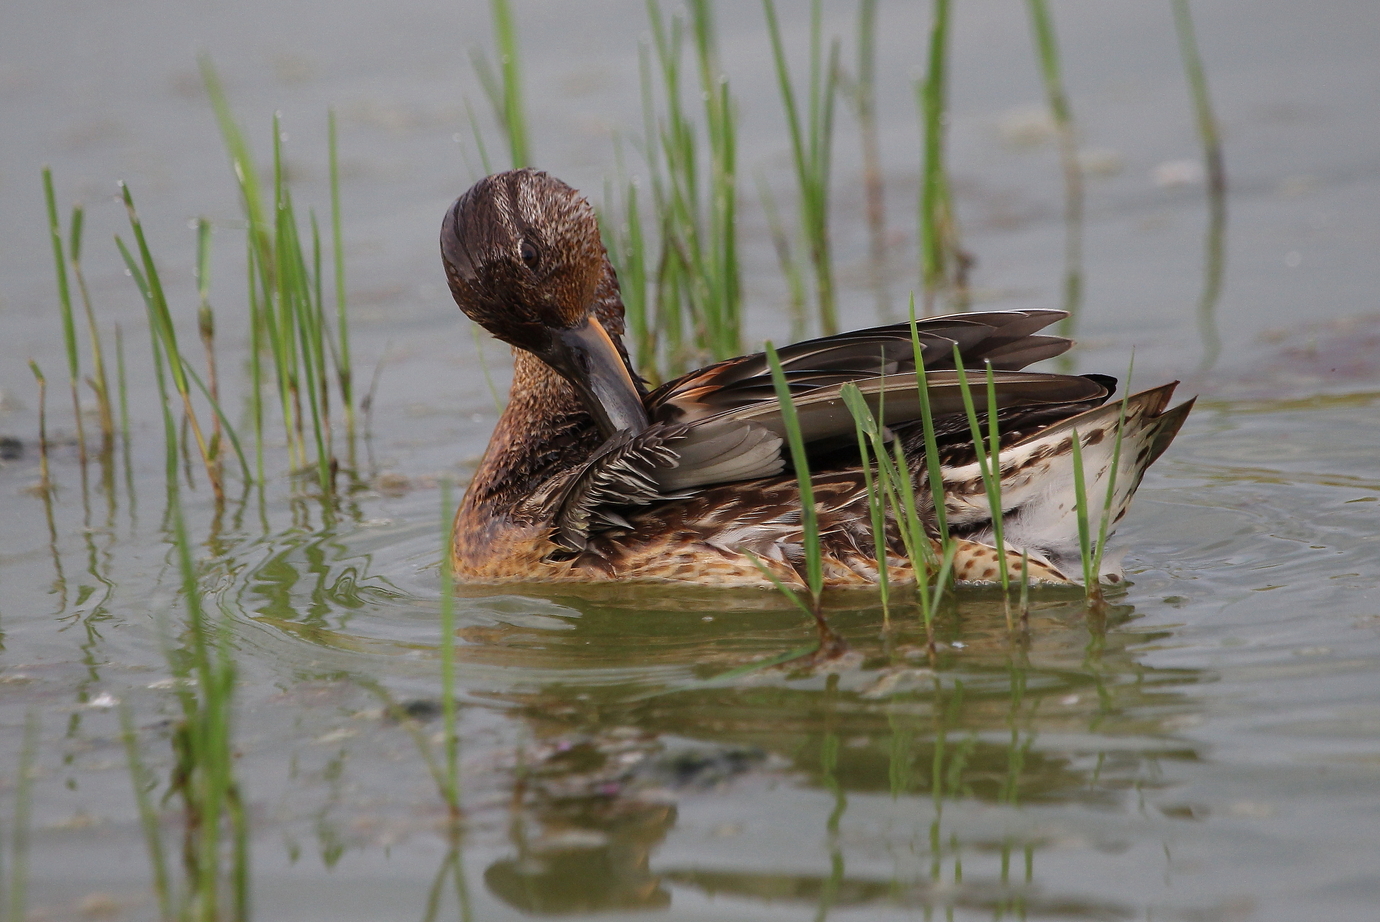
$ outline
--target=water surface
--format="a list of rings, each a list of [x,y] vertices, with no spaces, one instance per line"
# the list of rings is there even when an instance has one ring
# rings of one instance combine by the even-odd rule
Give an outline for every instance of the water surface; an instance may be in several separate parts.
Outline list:
[[[23,443],[0,477],[0,822],[9,830],[25,716],[42,722],[32,792],[30,895],[34,918],[157,916],[114,705],[130,705],[148,764],[166,776],[175,703],[163,647],[183,640],[184,609],[168,530],[156,392],[150,375],[132,373],[133,468],[107,484],[76,460],[37,170],[51,161],[63,201],[88,205],[87,270],[103,324],[123,326],[132,369],[148,367],[141,304],[107,240],[124,230],[113,181],[129,180],[189,330],[194,302],[190,217],[207,213],[218,228],[213,282],[231,388],[244,358],[238,201],[194,67],[198,50],[213,56],[249,134],[263,143],[272,110],[283,110],[300,197],[325,213],[324,110],[340,112],[351,308],[361,368],[382,367],[359,489],[331,513],[284,475],[217,515],[203,485],[185,497],[205,600],[229,617],[240,676],[237,766],[252,810],[256,915],[273,919],[601,917],[687,919],[1370,919],[1380,893],[1375,861],[1380,814],[1380,527],[1380,333],[1375,221],[1380,199],[1372,4],[1199,3],[1193,9],[1226,142],[1230,184],[1225,287],[1213,313],[1200,317],[1207,211],[1169,5],[1076,2],[1055,5],[1073,106],[1090,164],[1078,368],[1122,374],[1134,350],[1139,385],[1181,376],[1201,401],[1119,531],[1131,580],[1098,615],[1067,591],[1037,593],[1027,631],[1010,632],[999,596],[968,591],[940,615],[934,659],[912,607],[896,605],[888,628],[875,595],[841,592],[827,606],[852,652],[832,669],[738,669],[810,642],[811,628],[774,593],[617,587],[467,592],[458,600],[464,835],[455,841],[415,737],[383,712],[400,702],[436,733],[441,480],[464,482],[496,416],[468,331],[445,294],[434,241],[442,210],[479,172],[464,107],[483,103],[465,55],[488,35],[484,6],[255,4],[221,12],[147,0],[108,10],[70,2],[15,9],[0,44],[0,110],[14,130],[0,135],[0,205],[10,220],[0,263],[0,432]],[[1023,9],[978,2],[958,5],[950,130],[958,204],[980,304],[998,309],[1059,305],[1065,236],[1056,150],[1029,115],[1042,100]],[[613,132],[640,132],[635,73],[641,6],[606,1],[572,11],[517,5],[540,163],[600,199],[615,162]],[[926,25],[919,11],[883,4],[879,101],[893,253],[885,274],[893,311],[912,284],[917,135],[911,80],[919,73]],[[724,59],[743,112],[741,171],[790,192],[789,164],[759,10],[721,9]],[[834,215],[846,326],[877,319],[852,122],[840,115]],[[750,339],[785,336],[784,291],[750,182],[743,185]],[[35,495],[37,407],[28,358],[46,369],[55,495]],[[851,37],[853,8],[829,9],[825,27]],[[501,384],[506,357],[492,344],[482,353]],[[803,50],[805,20],[791,17],[786,36]]]

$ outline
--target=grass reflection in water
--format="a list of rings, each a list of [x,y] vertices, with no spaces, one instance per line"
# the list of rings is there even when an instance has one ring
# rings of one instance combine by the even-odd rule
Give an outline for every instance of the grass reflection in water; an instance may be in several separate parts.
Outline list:
[[[1164,760],[1197,760],[1195,744],[1175,735],[1175,721],[1198,707],[1190,693],[1201,672],[1144,667],[1136,651],[1165,641],[1168,631],[1136,632],[1132,606],[1112,602],[1104,619],[1089,615],[1078,590],[1034,593],[1028,631],[1011,634],[999,592],[961,592],[935,620],[937,652],[932,659],[919,617],[894,616],[886,634],[875,597],[861,592],[826,595],[826,612],[853,652],[827,669],[776,667],[742,670],[808,639],[808,629],[790,603],[770,593],[667,590],[625,585],[549,593],[462,594],[456,608],[458,692],[470,719],[480,710],[499,717],[499,731],[482,741],[466,740],[466,848],[482,857],[487,893],[525,912],[566,913],[668,906],[677,890],[754,903],[812,904],[819,914],[865,905],[1072,918],[1129,918],[1130,906],[1041,886],[1042,855],[1120,848],[1117,819],[1160,782]],[[270,554],[246,585],[296,586],[301,596],[329,598],[334,615],[323,620],[287,593],[260,610],[293,636],[284,664],[321,659],[392,686],[399,700],[433,685],[421,677],[439,673],[440,650],[420,625],[434,622],[436,601],[378,589],[344,542],[332,557],[314,549]],[[414,608],[390,642],[378,628]],[[1070,824],[1069,811],[1092,818],[1084,829]]]

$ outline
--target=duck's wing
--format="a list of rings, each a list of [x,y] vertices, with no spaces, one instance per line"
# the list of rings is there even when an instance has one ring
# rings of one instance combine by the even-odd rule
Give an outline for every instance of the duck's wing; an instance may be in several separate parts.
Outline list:
[[[585,548],[591,531],[630,528],[620,511],[686,495],[709,486],[759,480],[783,474],[787,467],[786,430],[765,355],[757,354],[720,363],[668,383],[647,397],[651,425],[640,432],[618,432],[541,503],[554,520],[553,540],[568,553]],[[931,410],[943,436],[962,440],[967,424],[958,371],[954,370],[954,347],[965,366],[991,362],[995,404],[1003,428],[1025,418],[1055,420],[1103,402],[1111,392],[1106,378],[1020,372],[1014,368],[1064,352],[1071,345],[1067,339],[1037,334],[1039,330],[1065,315],[1061,310],[964,314],[926,320],[917,324]],[[779,354],[808,452],[826,451],[854,438],[855,423],[840,394],[845,383],[856,384],[878,421],[895,428],[921,419],[911,324],[904,323],[794,344],[780,350]],[[968,372],[970,394],[978,414],[988,414],[986,369]]]
[[[532,513],[553,523],[552,540],[560,549],[558,556],[578,554],[586,548],[591,534],[611,529],[625,531],[634,529],[625,517],[631,509],[690,496],[710,486],[767,480],[786,473],[789,454],[780,407],[774,396],[691,424],[654,423],[640,432],[620,431],[601,445],[593,455],[529,503]],[[993,372],[992,379],[1003,442],[1053,424],[1104,402],[1111,392],[1107,379],[1023,372]],[[855,422],[841,395],[842,384],[819,385],[792,400],[808,452],[826,452],[855,437]],[[922,413],[915,374],[896,374],[854,380],[875,417],[910,441]],[[930,372],[927,391],[942,451],[960,451],[971,438],[957,371]],[[974,372],[968,388],[977,413],[985,417],[989,410],[985,375]]]
[[[914,329],[927,375],[930,410],[936,422],[965,413],[954,353],[968,372],[970,391],[978,414],[987,414],[986,365],[992,367],[997,410],[1004,425],[1026,408],[1047,419],[1102,403],[1111,392],[1108,379],[1019,372],[1026,364],[1063,353],[1071,344],[1067,338],[1039,334],[1040,330],[1067,315],[1060,310],[954,314],[919,321]],[[648,396],[651,418],[688,426],[676,449],[682,461],[656,473],[657,482],[670,491],[771,476],[783,468],[785,428],[765,354],[754,354],[714,365],[668,383]],[[840,396],[843,384],[855,383],[881,423],[892,427],[921,419],[921,404],[917,387],[912,326],[908,322],[793,344],[777,352],[808,450],[826,448],[853,437],[855,422]]]
[[[654,479],[665,490],[678,491],[715,484],[772,476],[784,469],[786,426],[774,391],[762,397],[689,424],[674,447],[678,463],[655,472]],[[796,389],[792,402],[807,453],[831,450],[855,438],[855,421],[841,394],[845,383],[856,385],[875,418],[884,426],[895,428],[919,422],[923,411],[915,373],[902,373],[817,383]],[[967,372],[969,397],[978,416],[985,418],[994,407],[1002,427],[1026,428],[1036,421],[1047,423],[1101,404],[1110,396],[1115,381],[1102,376],[1076,376],[1027,372],[995,371],[990,375],[995,404],[989,408],[987,373]],[[959,371],[927,372],[927,395],[931,415],[942,436],[964,439],[969,428]]]
[[[964,368],[980,368],[989,362],[996,371],[1013,371],[1066,351],[1072,344],[1068,338],[1039,334],[1039,330],[1068,315],[1056,309],[955,314],[919,320],[914,327],[926,371],[954,369],[955,347]],[[795,394],[859,379],[915,372],[915,354],[911,323],[905,322],[800,342],[781,348],[777,353],[791,393]],[[708,366],[665,384],[647,396],[647,405],[653,418],[665,422],[692,423],[766,401],[776,401],[766,354],[755,353]]]

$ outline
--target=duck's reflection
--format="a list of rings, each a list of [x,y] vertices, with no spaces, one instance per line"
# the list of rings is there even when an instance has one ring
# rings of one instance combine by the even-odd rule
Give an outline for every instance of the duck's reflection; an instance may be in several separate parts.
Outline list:
[[[610,798],[583,802],[552,803],[526,808],[515,815],[511,833],[517,854],[492,863],[484,873],[485,884],[492,893],[510,905],[527,912],[552,914],[589,913],[595,911],[663,908],[670,905],[671,895],[650,867],[650,856],[676,822],[676,806]],[[540,814],[540,841],[529,841],[527,810]]]
[[[510,805],[511,852],[488,867],[484,880],[493,895],[526,912],[557,914],[666,907],[682,888],[720,899],[809,903],[822,919],[833,906],[947,907],[1024,917],[1125,918],[1137,914],[1136,905],[1088,897],[1066,880],[1041,880],[1038,857],[1043,849],[1076,847],[1052,824],[1031,821],[1052,806],[1106,810],[1157,784],[1165,760],[1198,758],[1194,745],[1174,736],[1171,720],[1198,708],[1189,692],[1204,676],[1193,671],[1149,669],[1134,652],[1166,635],[1132,630],[1129,605],[1091,622],[1080,602],[1039,602],[1023,635],[1008,634],[1002,603],[969,596],[941,624],[939,651],[929,653],[919,625],[898,620],[891,634],[878,638],[876,609],[835,610],[832,620],[849,638],[854,653],[831,671],[765,670],[716,681],[717,665],[696,680],[649,691],[607,681],[607,660],[599,681],[580,688],[567,667],[558,682],[516,697],[530,734]],[[532,650],[548,669],[590,647],[590,641],[622,624],[625,655],[657,657],[657,614],[585,598],[561,600],[582,613],[574,628]],[[695,844],[659,851],[679,816],[703,814],[683,836]],[[688,638],[666,636],[676,656],[694,655]],[[738,821],[722,821],[725,805],[742,808]],[[1086,847],[1115,850],[1119,843],[1099,840]]]
[[[1199,672],[1146,666],[1143,651],[1163,645],[1170,633],[1139,630],[1129,605],[1092,615],[1077,595],[1039,592],[1025,628],[1012,631],[1000,597],[967,589],[937,617],[933,652],[912,605],[893,603],[888,630],[874,595],[838,593],[826,597],[830,622],[848,639],[852,652],[826,669],[754,668],[813,637],[798,610],[776,593],[614,585],[565,590],[467,588],[457,602],[457,680],[469,700],[502,700],[501,739],[521,739],[518,768],[475,781],[482,788],[505,787],[507,846],[483,873],[492,896],[524,912],[554,915],[659,908],[699,899],[742,900],[741,915],[770,904],[809,904],[820,919],[836,907],[916,907],[953,913],[1091,919],[1138,917],[1151,908],[1070,870],[1146,842],[1132,827],[1138,809],[1174,778],[1173,762],[1200,758],[1196,743],[1176,730],[1204,709],[1193,688],[1208,678]],[[406,593],[365,597],[356,574],[371,571],[356,549],[322,545],[306,579],[274,583],[295,588],[257,613],[284,626],[285,661],[306,662],[313,675],[326,657],[367,674],[380,668],[375,652],[435,656],[435,614]],[[310,586],[312,604],[327,596],[348,598],[351,606],[299,604]],[[493,845],[471,832],[466,850]]]
[[[533,720],[540,736],[523,749],[523,765],[514,788],[509,836],[517,854],[494,863],[484,875],[490,890],[507,902],[526,911],[553,913],[664,907],[670,904],[670,894],[650,868],[651,855],[677,821],[677,797],[714,790],[768,761],[763,749],[678,742],[625,725],[585,733]]]

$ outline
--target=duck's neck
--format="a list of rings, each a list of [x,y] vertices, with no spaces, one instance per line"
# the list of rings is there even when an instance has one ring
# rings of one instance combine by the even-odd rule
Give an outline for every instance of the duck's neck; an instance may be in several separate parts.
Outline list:
[[[462,502],[462,510],[469,509],[491,516],[512,515],[537,485],[547,482],[553,475],[583,462],[603,440],[595,420],[585,408],[575,389],[558,373],[534,354],[514,347],[514,374],[507,405],[501,414],[484,455]],[[593,298],[593,312],[608,333],[639,385],[622,340],[624,313],[615,272],[605,257],[603,275]]]
[[[506,406],[502,412],[483,457],[461,505],[482,509],[487,516],[511,514],[523,500],[531,495],[532,488],[547,481],[552,475],[583,460],[602,440],[596,424],[569,383],[536,356],[515,347],[513,381]]]

